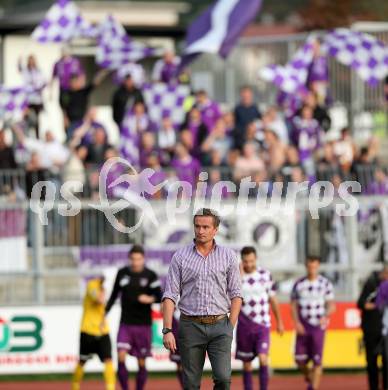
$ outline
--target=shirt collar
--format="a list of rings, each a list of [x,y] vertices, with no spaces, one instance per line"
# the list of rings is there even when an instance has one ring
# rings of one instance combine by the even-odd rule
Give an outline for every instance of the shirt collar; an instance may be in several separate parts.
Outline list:
[[[212,249],[210,253],[217,248],[218,245],[215,239],[213,239],[213,245]],[[192,242],[192,249],[195,250],[196,250],[196,246],[195,237]]]

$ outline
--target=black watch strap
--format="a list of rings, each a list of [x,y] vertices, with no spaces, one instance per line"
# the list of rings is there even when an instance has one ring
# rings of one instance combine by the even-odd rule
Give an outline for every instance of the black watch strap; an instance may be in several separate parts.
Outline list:
[[[172,330],[171,328],[163,328],[162,331],[163,336],[164,335],[169,333],[173,331]]]

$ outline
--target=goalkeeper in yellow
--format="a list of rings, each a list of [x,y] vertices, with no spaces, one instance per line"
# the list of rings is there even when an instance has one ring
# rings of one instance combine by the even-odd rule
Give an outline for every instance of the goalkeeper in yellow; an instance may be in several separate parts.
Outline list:
[[[87,285],[87,289],[83,303],[83,315],[81,324],[80,345],[80,353],[79,362],[73,375],[72,384],[72,390],[79,390],[83,376],[85,364],[95,353],[104,364],[104,377],[106,390],[114,390],[116,379],[115,372],[112,361],[112,350],[108,324],[105,319],[105,302],[104,277],[100,277],[95,279],[90,280]]]

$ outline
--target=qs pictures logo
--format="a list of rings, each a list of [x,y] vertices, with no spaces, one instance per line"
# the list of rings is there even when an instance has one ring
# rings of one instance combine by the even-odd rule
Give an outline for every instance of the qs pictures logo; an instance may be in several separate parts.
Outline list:
[[[41,320],[34,316],[14,316],[8,321],[0,317],[0,353],[21,352],[33,352],[39,350],[43,343],[42,332],[43,324]]]

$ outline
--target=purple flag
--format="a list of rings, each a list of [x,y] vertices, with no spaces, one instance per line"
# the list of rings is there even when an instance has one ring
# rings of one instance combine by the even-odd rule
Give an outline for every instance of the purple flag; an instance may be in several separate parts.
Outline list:
[[[140,157],[141,135],[146,132],[154,130],[154,125],[147,113],[139,116],[135,115],[132,108],[129,108],[126,113],[120,129],[120,152],[121,156],[137,169],[140,167]]]
[[[112,16],[108,16],[100,26],[99,31],[98,44],[96,56],[96,61],[101,67],[111,69],[118,69],[126,64],[136,62],[142,59],[156,54],[156,50],[146,46],[139,42],[135,42],[127,35],[123,26],[116,20]]]
[[[22,117],[23,111],[27,108],[28,104],[28,91],[25,87],[12,88],[8,88],[0,85],[0,118],[11,119],[19,119]]]
[[[316,55],[318,56],[314,56],[314,58],[309,70],[308,74],[308,78],[307,85],[310,85],[311,83],[318,82],[328,82],[329,80],[329,76],[328,57],[325,55]]]
[[[386,76],[388,75],[388,46],[373,36],[369,34],[344,28],[340,28],[334,30],[326,35],[324,39],[324,43],[322,49],[341,63],[354,69],[359,76],[370,85],[375,85]]]
[[[132,165],[136,169],[138,169],[140,165],[140,132],[138,128],[143,125],[137,125],[137,120],[131,110],[128,110],[125,116],[122,124],[120,128],[120,155]]]
[[[266,81],[271,82],[277,86],[281,91],[292,94],[299,92],[305,92],[309,70],[313,61],[314,55],[314,45],[315,37],[309,37],[306,42],[295,54],[291,61],[284,66],[278,65],[271,65],[264,68],[259,72],[259,76]]]
[[[295,146],[297,146],[299,153],[299,157],[302,164],[308,159],[310,159],[313,153],[321,146],[322,134],[322,130],[319,125],[318,121],[314,119],[304,119],[298,116],[293,119],[293,131],[291,137]]]
[[[185,117],[184,105],[185,99],[190,95],[190,89],[188,85],[153,83],[144,85],[142,90],[149,113],[139,118],[135,116],[130,108],[126,113],[120,130],[121,138],[120,150],[121,156],[131,163],[134,167],[139,167],[140,163],[140,134],[146,131],[152,131],[155,123],[161,123],[163,117],[169,116],[174,125],[178,126],[183,122]]]
[[[211,6],[192,23],[188,29],[186,39],[186,46],[180,67],[180,71],[198,55],[205,52],[212,53],[216,53],[226,58],[236,43],[240,35],[247,26],[256,16],[262,2],[261,0],[218,0]]]
[[[143,93],[151,120],[155,123],[161,123],[162,118],[167,116],[171,118],[172,122],[175,126],[179,126],[183,122],[185,118],[184,103],[186,99],[190,94],[190,88],[186,85],[174,84],[154,83],[152,84],[148,84],[143,87]]]
[[[50,42],[67,42],[78,37],[95,37],[97,30],[82,17],[78,8],[73,1],[66,0],[58,0],[48,11],[42,21],[34,30],[31,37],[41,43]]]

